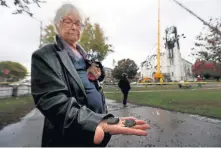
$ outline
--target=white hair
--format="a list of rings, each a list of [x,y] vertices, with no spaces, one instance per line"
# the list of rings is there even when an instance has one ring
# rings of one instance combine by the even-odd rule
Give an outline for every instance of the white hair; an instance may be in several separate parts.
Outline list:
[[[62,17],[66,16],[68,13],[73,12],[77,14],[81,22],[82,22],[82,17],[80,13],[79,9],[77,9],[73,4],[67,3],[69,4],[63,4],[56,12],[56,14],[53,21],[54,27],[55,25],[56,32],[58,32],[58,23],[59,25],[61,18],[62,20]]]

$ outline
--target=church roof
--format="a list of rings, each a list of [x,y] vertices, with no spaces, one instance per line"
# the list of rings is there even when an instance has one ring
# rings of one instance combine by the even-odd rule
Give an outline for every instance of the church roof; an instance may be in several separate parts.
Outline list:
[[[192,65],[194,63],[192,63],[187,60],[183,58],[182,59],[182,60]]]

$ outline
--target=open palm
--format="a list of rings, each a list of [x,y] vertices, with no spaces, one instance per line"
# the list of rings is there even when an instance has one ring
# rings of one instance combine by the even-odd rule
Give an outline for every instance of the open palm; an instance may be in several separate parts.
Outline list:
[[[101,143],[104,137],[104,133],[110,133],[112,135],[119,135],[117,134],[130,135],[145,136],[147,135],[147,131],[145,131],[151,127],[143,120],[139,120],[133,117],[122,117],[124,118],[120,118],[120,122],[117,124],[113,125],[105,124],[105,123],[100,126],[98,126],[95,132],[94,141],[95,144],[97,144]],[[135,120],[136,124],[135,126],[131,127],[125,127],[124,123],[126,119],[127,121],[128,119],[132,119]]]

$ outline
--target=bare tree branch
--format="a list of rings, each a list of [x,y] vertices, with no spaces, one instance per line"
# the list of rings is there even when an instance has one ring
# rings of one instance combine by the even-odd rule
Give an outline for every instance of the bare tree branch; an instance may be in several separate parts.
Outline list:
[[[195,46],[196,47],[192,48],[192,55],[202,60],[221,62],[221,35],[219,34],[214,30],[210,28],[205,26],[198,36],[196,36]],[[213,26],[215,26],[219,29],[221,29],[221,18],[210,18],[209,23],[210,24]]]
[[[45,3],[45,1],[39,0],[12,0],[14,1],[13,4],[15,8],[9,7],[8,2],[7,4],[6,0],[0,0],[0,6],[9,8],[14,9],[16,9],[11,13],[14,14],[20,14],[25,13],[32,17],[33,15],[33,14],[30,9],[30,5],[33,4],[38,5],[36,6],[40,7],[40,3]]]

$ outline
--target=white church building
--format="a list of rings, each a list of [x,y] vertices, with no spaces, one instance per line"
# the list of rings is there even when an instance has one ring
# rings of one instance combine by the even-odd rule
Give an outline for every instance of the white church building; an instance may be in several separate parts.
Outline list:
[[[191,81],[193,80],[192,73],[192,63],[188,62],[187,60],[183,59],[181,55],[179,43],[179,38],[182,36],[177,35],[177,31],[176,27],[171,27],[167,29],[166,30],[166,34],[165,41],[166,39],[165,46],[165,50],[161,52],[161,58],[160,62],[161,68],[161,73],[168,76],[171,81]],[[156,55],[149,55],[147,59],[141,64],[141,68],[140,70],[141,74],[141,78],[149,78],[154,79],[153,76],[154,75],[156,71],[157,63]]]

